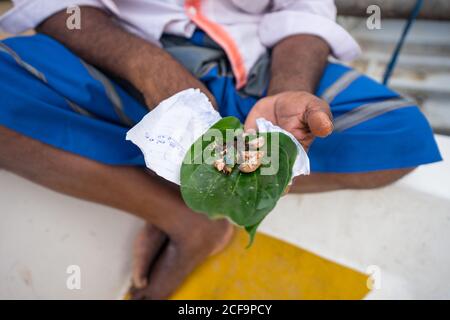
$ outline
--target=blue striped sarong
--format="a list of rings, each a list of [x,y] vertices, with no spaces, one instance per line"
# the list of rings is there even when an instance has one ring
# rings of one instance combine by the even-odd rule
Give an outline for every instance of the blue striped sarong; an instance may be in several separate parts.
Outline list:
[[[33,36],[11,38],[0,42],[0,124],[24,135],[63,150],[106,164],[144,166],[145,162],[139,149],[125,139],[126,132],[149,111],[137,96],[116,80],[84,62],[61,44],[49,37],[38,34]],[[348,173],[413,167],[442,160],[428,122],[413,102],[400,96],[388,88],[345,66],[334,63],[329,63],[318,86],[316,94],[329,102],[334,117],[335,131],[328,137],[315,139],[309,151],[312,172],[327,172]],[[167,50],[203,81],[216,98],[223,116],[237,116],[242,122],[255,102],[264,95],[267,81],[255,79],[247,89],[239,92],[235,90],[233,77],[225,61],[211,57],[217,56],[218,49],[200,32],[196,32],[185,48],[191,50],[189,54],[174,43],[167,45]],[[201,65],[196,60],[204,51],[213,59]],[[255,74],[267,72],[267,58],[265,67],[257,66]]]

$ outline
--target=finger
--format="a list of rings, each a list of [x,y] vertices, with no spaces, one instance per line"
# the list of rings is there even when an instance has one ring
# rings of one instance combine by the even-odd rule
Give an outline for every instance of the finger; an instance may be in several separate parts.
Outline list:
[[[330,116],[327,112],[320,110],[315,110],[307,113],[307,123],[310,130],[315,136],[321,137],[325,137],[331,134],[333,130],[333,124]]]
[[[288,127],[287,131],[289,131],[299,142],[304,143],[302,142],[307,142],[314,139],[314,135],[308,130],[306,130],[303,128],[295,128],[289,129]]]
[[[256,118],[249,114],[245,121],[244,127],[244,131],[246,132],[250,132],[254,131],[256,132],[257,127],[256,122]]]
[[[245,130],[245,134],[250,136],[258,134],[257,133],[257,131],[255,129],[251,128],[247,130]]]
[[[252,130],[250,129],[257,130],[256,119],[261,117],[273,122],[274,120],[274,108],[272,107],[275,103],[276,99],[275,95],[270,97],[265,97],[260,100],[253,106],[246,119],[244,126],[245,131]]]
[[[194,258],[196,256],[196,252],[187,252],[182,249],[182,247],[176,246],[173,242],[169,242],[162,253],[157,260],[152,268],[148,286],[144,289],[139,290],[134,293],[133,298],[140,300],[146,299],[151,300],[167,299],[174,292],[197,265],[200,261]]]
[[[246,132],[250,131],[255,130],[257,129],[256,120],[257,116],[258,118],[259,113],[257,109],[258,107],[258,103],[250,110],[249,114],[248,114],[244,124],[244,131]]]
[[[149,224],[147,224],[141,231],[136,238],[134,246],[133,267],[132,279],[134,287],[139,289],[147,286],[148,282],[149,268],[166,240],[165,235],[161,231]]]

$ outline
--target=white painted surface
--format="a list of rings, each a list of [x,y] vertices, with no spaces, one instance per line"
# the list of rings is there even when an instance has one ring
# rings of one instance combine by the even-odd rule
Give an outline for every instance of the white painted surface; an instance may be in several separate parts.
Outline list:
[[[450,166],[446,162],[423,167],[393,186],[378,190],[364,191],[345,191],[303,196],[294,195],[285,197],[261,227],[262,231],[295,244],[330,259],[364,272],[369,265],[378,265],[381,269],[381,289],[373,292],[368,298],[450,298]],[[121,297],[129,282],[131,250],[133,239],[142,222],[126,213],[67,197],[45,189],[6,172],[0,170],[0,298],[59,298],[63,299],[94,298],[113,299]],[[82,272],[82,289],[70,291],[66,287],[66,267],[72,264],[80,265]],[[444,157],[450,157],[450,138],[439,137],[438,141]]]
[[[96,298],[109,299],[119,298],[127,285],[130,271],[131,249],[133,238],[141,224],[139,220],[119,211],[71,198],[45,189],[4,171],[0,172],[0,299],[92,299]],[[81,269],[81,290],[67,290],[66,283],[68,276],[65,271],[69,265],[79,265]]]

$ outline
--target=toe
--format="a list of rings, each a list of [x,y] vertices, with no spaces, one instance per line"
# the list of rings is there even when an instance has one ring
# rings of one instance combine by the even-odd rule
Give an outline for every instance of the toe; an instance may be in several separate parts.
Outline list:
[[[209,254],[212,256],[217,254],[224,250],[231,241],[234,235],[235,229],[235,228],[232,224],[225,220],[221,222],[223,226],[220,232],[220,236],[218,237],[217,238],[217,242],[214,247],[211,253]]]
[[[147,224],[142,231],[141,231],[136,239],[134,247],[133,276],[132,275],[133,285],[137,288],[144,288],[148,283],[149,269],[153,261],[159,252],[166,239],[165,235],[161,231],[149,224]]]
[[[134,291],[134,299],[145,299],[152,300],[165,299],[169,297],[183,281],[187,276],[195,267],[201,259],[196,258],[194,252],[192,257],[187,257],[183,249],[177,247],[174,243],[169,242],[153,266],[151,272],[149,279],[149,283],[147,287],[143,289]]]

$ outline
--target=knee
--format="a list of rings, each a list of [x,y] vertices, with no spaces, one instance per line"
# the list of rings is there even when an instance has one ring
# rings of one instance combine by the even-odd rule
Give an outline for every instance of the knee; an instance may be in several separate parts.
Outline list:
[[[384,187],[389,185],[397,181],[414,170],[416,168],[407,168],[403,169],[386,170],[366,173],[352,174],[342,178],[342,184],[348,189],[372,189]]]

